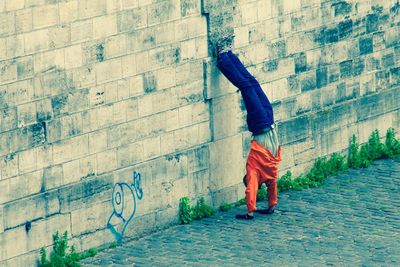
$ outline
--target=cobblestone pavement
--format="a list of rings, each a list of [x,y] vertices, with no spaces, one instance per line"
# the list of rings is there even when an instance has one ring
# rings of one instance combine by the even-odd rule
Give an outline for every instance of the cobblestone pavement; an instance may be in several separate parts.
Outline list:
[[[246,211],[244,206],[225,213],[220,212],[215,217],[201,220],[188,225],[180,225],[125,244],[119,247],[105,251],[92,258],[85,261],[86,266],[400,266],[400,160],[382,160],[374,163],[370,168],[361,170],[350,170],[340,176],[329,178],[323,188],[284,193],[279,196],[280,202],[275,215],[257,215],[253,221],[240,221],[233,219],[236,213]],[[257,205],[262,208],[264,202]]]

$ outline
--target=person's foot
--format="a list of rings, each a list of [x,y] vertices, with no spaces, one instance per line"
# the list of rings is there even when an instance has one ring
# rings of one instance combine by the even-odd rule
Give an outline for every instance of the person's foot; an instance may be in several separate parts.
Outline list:
[[[232,47],[234,35],[233,34],[229,34],[225,36],[224,36],[219,40],[218,41],[216,47],[218,55],[219,54],[233,50],[232,49]]]
[[[265,215],[269,215],[274,213],[275,206],[272,206],[267,209],[263,209],[257,210],[254,212]]]
[[[233,28],[226,28],[224,29],[223,29],[214,36],[216,53],[218,55],[221,53],[227,52],[231,50],[232,50],[232,48],[234,37],[235,37]]]
[[[241,215],[243,214],[238,214],[237,216],[236,214],[236,219],[243,220],[250,220],[254,219],[254,216],[247,214],[245,214]]]

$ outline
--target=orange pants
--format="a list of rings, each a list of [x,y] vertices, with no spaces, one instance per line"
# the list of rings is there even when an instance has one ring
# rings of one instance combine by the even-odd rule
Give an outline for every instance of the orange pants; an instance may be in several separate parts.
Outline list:
[[[268,200],[269,206],[275,206],[277,203],[277,189],[276,182],[278,178],[278,166],[281,159],[281,150],[279,146],[277,156],[272,155],[272,153],[258,142],[252,139],[250,152],[247,159],[246,170],[246,180],[247,184],[245,192],[246,194],[246,201],[248,212],[254,212],[256,209],[256,201],[257,193],[259,186],[263,183],[267,183],[268,193]]]

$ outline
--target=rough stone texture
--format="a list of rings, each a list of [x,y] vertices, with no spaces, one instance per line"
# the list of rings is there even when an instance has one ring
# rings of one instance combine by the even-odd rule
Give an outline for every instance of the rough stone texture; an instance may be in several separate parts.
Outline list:
[[[240,265],[257,266],[368,266],[373,265],[396,266],[400,264],[400,249],[398,245],[399,233],[400,200],[397,191],[400,185],[400,161],[385,160],[374,163],[371,168],[360,170],[351,170],[336,177],[330,177],[322,188],[280,194],[278,207],[273,215],[256,215],[254,221],[239,221],[233,218],[235,214],[245,212],[245,207],[236,208],[228,212],[218,213],[215,217],[206,219],[187,225],[180,225],[124,244],[120,247],[110,249],[84,261],[82,266],[184,266],[236,266]],[[258,206],[265,209],[266,203],[258,202]]]
[[[63,1],[13,0],[0,3],[0,245],[7,248],[0,258],[0,265],[5,261],[18,267],[19,261],[34,262],[41,246],[48,246],[53,232],[68,229],[71,238],[80,250],[114,241],[114,237],[106,226],[110,211],[113,185],[118,182],[132,182],[132,172],[141,172],[144,197],[138,204],[136,223],[127,226],[126,237],[132,237],[176,223],[179,198],[188,195],[194,200],[200,196],[217,206],[221,203],[235,201],[243,196],[241,184],[250,138],[246,128],[244,105],[237,90],[217,70],[213,56],[215,41],[222,36],[235,33],[234,49],[262,85],[274,107],[284,153],[281,174],[290,168],[294,174],[299,174],[309,167],[317,157],[345,150],[351,135],[356,133],[364,143],[373,129],[378,128],[382,135],[388,127],[400,128],[399,5],[393,0],[374,3],[369,1],[297,0],[165,0],[161,1],[135,0],[67,0]],[[25,223],[40,225],[34,237],[25,232]],[[50,221],[64,219],[65,225],[46,228]],[[103,211],[90,212],[95,206]]]

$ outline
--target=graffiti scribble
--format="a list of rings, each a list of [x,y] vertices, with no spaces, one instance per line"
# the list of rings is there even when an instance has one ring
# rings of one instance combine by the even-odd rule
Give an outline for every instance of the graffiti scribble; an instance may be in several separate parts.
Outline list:
[[[140,201],[143,197],[143,191],[141,185],[141,174],[135,171],[132,175],[133,175],[133,183],[129,184],[124,182],[120,183],[116,183],[113,189],[112,195],[112,199],[113,211],[108,220],[107,226],[113,234],[118,242],[122,242],[123,237],[126,229],[128,225],[133,218],[135,214],[137,206],[136,201],[136,196]]]

